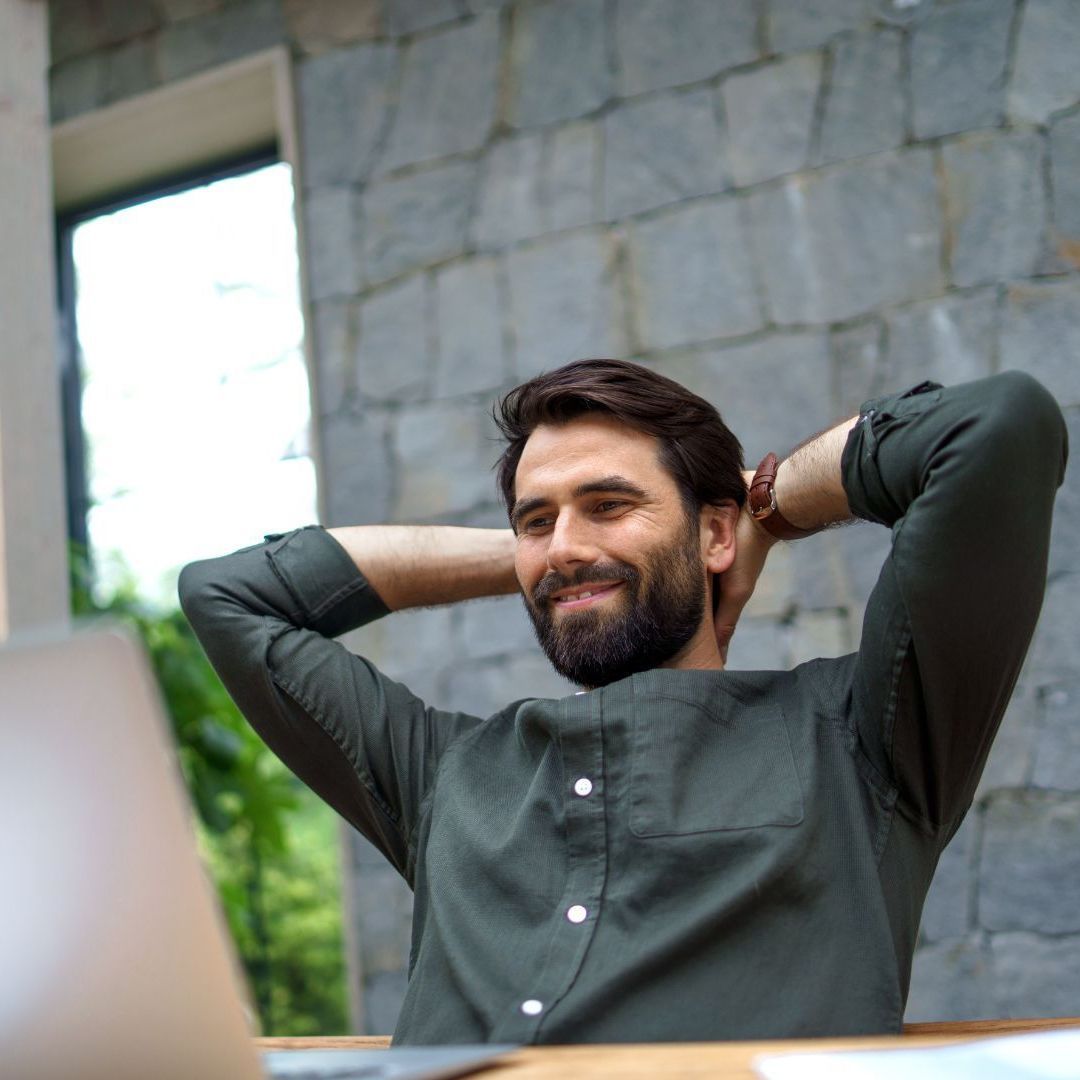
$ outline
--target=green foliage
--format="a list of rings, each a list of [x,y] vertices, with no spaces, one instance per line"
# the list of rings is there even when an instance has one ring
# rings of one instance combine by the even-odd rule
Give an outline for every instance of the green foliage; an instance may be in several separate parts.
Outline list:
[[[346,1014],[340,891],[335,822],[332,812],[291,774],[252,731],[218,679],[180,609],[158,610],[141,599],[130,577],[106,601],[93,597],[87,554],[73,545],[71,557],[72,605],[74,616],[106,615],[129,626],[143,640],[162,691],[173,728],[180,764],[196,810],[199,847],[217,888],[230,930],[245,967],[264,1033],[278,1035],[328,1034],[346,1031]]]

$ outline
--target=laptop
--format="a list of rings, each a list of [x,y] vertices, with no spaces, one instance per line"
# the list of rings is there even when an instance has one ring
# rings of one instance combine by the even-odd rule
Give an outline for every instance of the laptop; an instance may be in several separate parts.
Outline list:
[[[22,1080],[144,1080],[258,1080],[268,1076],[304,1080],[425,1080],[462,1075],[515,1048],[501,1045],[255,1052],[249,1027],[250,1005],[238,961],[196,852],[190,805],[178,770],[161,701],[141,645],[120,629],[100,628],[0,649],[0,1077]]]

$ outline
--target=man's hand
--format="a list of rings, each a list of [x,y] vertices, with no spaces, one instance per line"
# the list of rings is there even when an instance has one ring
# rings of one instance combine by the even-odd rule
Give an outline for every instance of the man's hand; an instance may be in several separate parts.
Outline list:
[[[726,664],[728,648],[742,610],[752,595],[770,550],[778,541],[770,534],[750,515],[748,501],[742,508],[736,527],[736,557],[730,568],[720,576],[720,597],[714,620],[717,641],[722,658]],[[748,488],[755,474],[751,471],[743,471],[743,478]]]

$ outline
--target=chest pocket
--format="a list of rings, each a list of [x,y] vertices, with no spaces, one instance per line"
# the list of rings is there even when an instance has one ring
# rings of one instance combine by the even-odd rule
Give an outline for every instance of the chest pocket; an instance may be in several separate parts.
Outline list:
[[[652,695],[636,700],[633,715],[630,829],[638,837],[682,835],[704,832],[798,825],[804,818],[804,805],[789,738],[781,711],[775,707],[749,707],[727,699],[712,707],[678,698]]]

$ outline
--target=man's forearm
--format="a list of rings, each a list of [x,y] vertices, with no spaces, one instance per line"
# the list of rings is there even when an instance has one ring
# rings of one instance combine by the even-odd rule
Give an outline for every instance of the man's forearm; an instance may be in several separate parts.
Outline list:
[[[515,541],[511,530],[470,528],[447,526],[406,526],[383,525],[333,528],[326,530],[344,549],[390,610],[443,604],[475,598],[513,593],[518,587],[514,569]]]
[[[780,464],[775,483],[777,505],[784,518],[797,527],[811,529],[849,520],[852,514],[841,478],[841,459],[849,432],[858,421],[858,417],[852,417],[816,436],[802,445]]]

